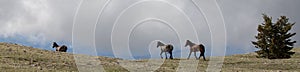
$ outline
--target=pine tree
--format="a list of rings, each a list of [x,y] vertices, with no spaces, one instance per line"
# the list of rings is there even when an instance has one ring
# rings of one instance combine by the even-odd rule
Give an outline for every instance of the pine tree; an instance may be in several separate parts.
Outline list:
[[[264,23],[263,23],[260,25],[258,25],[258,30],[257,28],[258,34],[254,37],[258,40],[256,41],[252,41],[252,42],[256,48],[261,49],[255,52],[259,55],[258,57],[273,59],[280,59],[285,58],[289,58],[295,53],[290,51],[293,47],[294,43],[296,43],[296,41],[292,41],[290,38],[295,35],[297,34],[295,33],[289,33],[289,32],[292,28],[292,26],[296,23],[289,23],[288,21],[289,19],[285,16],[281,16],[276,23],[272,23],[272,18],[267,16],[268,15],[263,14]]]

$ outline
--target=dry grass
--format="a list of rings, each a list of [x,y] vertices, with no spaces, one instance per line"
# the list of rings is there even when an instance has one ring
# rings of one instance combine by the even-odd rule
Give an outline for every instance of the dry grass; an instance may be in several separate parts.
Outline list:
[[[252,53],[240,55],[226,56],[225,59],[223,67],[224,72],[225,71],[300,71],[300,48],[294,48],[293,51],[296,52],[292,57],[293,58],[287,59],[271,59],[273,60],[261,58],[256,58],[256,54],[254,53]]]
[[[18,45],[19,44],[0,43],[0,69],[3,70],[11,72],[12,71],[13,72],[18,71],[16,72],[23,71],[65,71],[77,71],[76,66],[74,62],[73,55],[71,54],[66,53],[62,53],[51,51],[42,50],[30,47]]]
[[[70,72],[74,71],[77,72],[78,70],[74,59],[74,55],[86,57],[90,57],[93,59],[85,62],[83,62],[87,64],[76,64],[79,66],[87,67],[83,69],[91,68],[95,65],[99,65],[103,66],[106,71],[111,72],[129,72],[125,68],[139,69],[134,71],[144,70],[149,71],[146,67],[150,67],[161,66],[155,72],[169,72],[176,71],[179,67],[187,70],[184,71],[189,71],[189,65],[196,63],[192,61],[199,61],[197,60],[176,59],[172,60],[164,60],[162,65],[155,64],[147,65],[148,60],[124,60],[115,58],[101,57],[102,56],[97,57],[82,55],[72,54],[43,50],[35,48],[8,43],[0,43],[0,70],[8,72],[19,72],[23,71],[28,72],[34,72],[38,71],[49,72],[66,71]],[[256,54],[254,53],[244,54],[238,55],[226,56],[223,64],[222,71],[226,72],[247,71],[255,72],[258,71],[300,71],[300,48],[294,48],[293,51],[297,52],[289,59],[276,59],[272,60],[260,58],[256,58]],[[198,64],[197,71],[205,71],[208,66],[208,61],[204,61],[201,59]],[[180,60],[186,64],[180,67],[179,64]],[[122,64],[127,67],[123,68]]]
[[[14,72],[19,72],[23,71],[28,72],[34,72],[38,71],[49,72],[58,72],[56,71],[63,72],[76,72],[78,71],[74,58],[74,55],[84,57],[91,57],[94,59],[88,61],[97,61],[103,66],[106,71],[127,71],[116,63],[118,59],[116,58],[100,57],[95,57],[83,55],[73,54],[68,53],[51,51],[38,49],[36,48],[29,47],[16,44],[6,43],[0,43],[0,69],[1,71]],[[87,68],[83,68],[88,70],[90,68],[94,65],[92,62],[84,62],[86,66]],[[77,65],[81,65],[82,64],[77,64]],[[85,66],[81,66],[84,67],[86,67]]]

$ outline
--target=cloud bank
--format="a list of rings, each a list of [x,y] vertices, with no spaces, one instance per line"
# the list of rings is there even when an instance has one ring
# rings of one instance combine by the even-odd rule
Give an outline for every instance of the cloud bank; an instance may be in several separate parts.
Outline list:
[[[3,40],[14,42],[31,42],[27,44],[30,45],[35,45],[43,47],[49,46],[50,42],[54,41],[58,41],[64,43],[70,43],[71,39],[71,34],[72,22],[75,11],[75,9],[78,4],[79,3],[74,0],[66,0],[62,1],[58,0],[21,0],[17,1],[7,0],[1,0],[0,13],[0,38]],[[18,39],[20,40],[15,40]]]
[[[13,0],[0,0],[0,41],[9,42],[15,42],[33,46],[36,47],[41,47],[47,49],[51,49],[49,44],[54,41],[71,46],[72,32],[72,26],[76,11],[80,3],[80,0],[19,0],[17,1]],[[255,50],[251,42],[255,40],[256,30],[258,24],[262,23],[261,13],[265,13],[273,17],[274,20],[281,15],[285,15],[290,18],[290,22],[296,22],[296,24],[291,32],[295,32],[298,34],[292,38],[298,42],[295,46],[299,46],[300,38],[299,34],[300,28],[300,24],[297,23],[300,21],[299,6],[300,0],[263,0],[265,1],[257,0],[225,0],[227,1],[217,0],[222,12],[225,21],[227,34],[227,54],[231,54],[251,52]],[[149,43],[153,40],[160,39],[167,43],[170,42],[176,45],[175,56],[179,56],[181,52],[188,52],[188,49],[179,52],[180,45],[183,45],[178,42],[176,34],[167,26],[163,26],[155,23],[151,25],[142,25],[133,30],[133,31],[129,38],[131,50],[136,57],[149,57],[148,45],[154,45]],[[96,27],[96,35],[95,39],[98,55],[113,56],[111,45],[111,32],[113,23],[108,21],[114,20],[120,13],[123,9],[130,5],[130,3],[137,0],[127,0],[117,1],[113,0],[103,12],[105,14],[100,19]],[[205,23],[203,15],[191,13],[187,15],[194,19],[197,24],[195,26],[198,35],[199,41],[193,40],[198,43],[204,43],[208,51],[207,51],[206,55],[210,55],[211,44],[209,27]],[[193,12],[192,5],[187,1],[183,1],[179,2],[172,2],[185,11]],[[137,10],[137,12],[143,12],[142,8]],[[83,45],[86,41],[81,41]],[[137,15],[143,13],[135,13]]]

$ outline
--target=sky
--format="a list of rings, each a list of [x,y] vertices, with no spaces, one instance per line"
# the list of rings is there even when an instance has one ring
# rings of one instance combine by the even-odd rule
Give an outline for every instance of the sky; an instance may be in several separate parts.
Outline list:
[[[126,52],[130,51],[134,58],[140,58],[159,57],[160,49],[156,48],[156,41],[159,40],[169,44],[173,44],[175,48],[174,53],[174,57],[180,57],[182,52],[185,55],[181,57],[186,57],[189,51],[188,47],[183,47],[184,41],[188,39],[198,44],[204,44],[207,50],[206,52],[206,56],[210,56],[212,52],[212,40],[211,31],[214,27],[208,24],[207,15],[196,7],[195,2],[196,0],[159,0],[155,1],[129,0],[98,0],[83,2],[80,0],[0,0],[0,42],[9,42],[55,51],[51,47],[51,42],[56,42],[67,45],[69,48],[68,52],[72,53],[89,54],[93,55],[94,51],[98,55],[102,56],[121,57],[128,58]],[[299,6],[300,0],[227,0],[216,0],[224,20],[225,27],[225,31],[215,32],[218,33],[226,33],[226,46],[219,49],[226,48],[226,55],[239,54],[251,52],[256,50],[250,41],[255,41],[254,37],[257,33],[257,26],[263,22],[262,13],[266,14],[273,17],[275,21],[279,16],[284,15],[290,18],[290,22],[296,22],[296,23],[291,32],[295,32],[299,34],[300,25],[297,23],[300,21]],[[292,39],[300,43],[300,36],[296,35]],[[295,47],[300,47],[299,43],[295,43]],[[215,39],[217,41],[221,40]]]

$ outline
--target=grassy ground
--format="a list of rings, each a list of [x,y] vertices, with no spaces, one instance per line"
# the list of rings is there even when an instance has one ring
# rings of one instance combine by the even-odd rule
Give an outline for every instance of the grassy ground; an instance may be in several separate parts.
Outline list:
[[[300,71],[300,48],[294,48],[293,51],[296,52],[292,57],[293,58],[287,59],[272,59],[274,60],[260,58],[256,58],[256,54],[254,53],[240,55],[226,56],[225,59],[223,67],[224,72],[225,71]]]
[[[50,51],[24,46],[16,44],[6,43],[0,43],[0,70],[8,72],[22,72],[20,71],[29,72],[34,72],[38,71],[49,72],[66,71],[70,72],[74,71],[77,72],[79,69],[76,67],[78,66],[82,68],[79,70],[93,70],[93,67],[99,66],[103,66],[104,69],[109,72],[114,72],[118,71],[127,72],[129,68],[132,71],[150,71],[154,70],[157,72],[165,72],[176,71],[182,69],[182,71],[192,71],[194,68],[198,71],[205,71],[208,66],[208,61],[203,61],[202,59],[198,60],[192,59],[188,60],[184,59],[164,60],[159,59],[153,60],[152,64],[147,64],[148,60],[125,60],[114,58],[103,57],[99,56],[100,57],[82,55],[65,53]],[[226,72],[239,71],[252,71],[250,72],[257,71],[300,71],[300,48],[294,48],[293,51],[297,52],[289,59],[276,59],[272,60],[260,58],[256,58],[256,54],[254,53],[244,54],[238,55],[226,56],[222,67],[222,71]],[[82,61],[82,64],[76,64],[73,56],[89,57],[89,60],[76,60],[77,63]],[[198,66],[194,63],[198,62]],[[191,66],[195,64],[197,66]]]
[[[42,50],[30,47],[18,45],[16,44],[0,43],[0,70],[4,70],[10,72],[15,72],[26,71],[30,72],[37,71],[75,71],[77,70],[76,65],[73,58],[72,54],[55,52],[54,51],[50,51]]]

